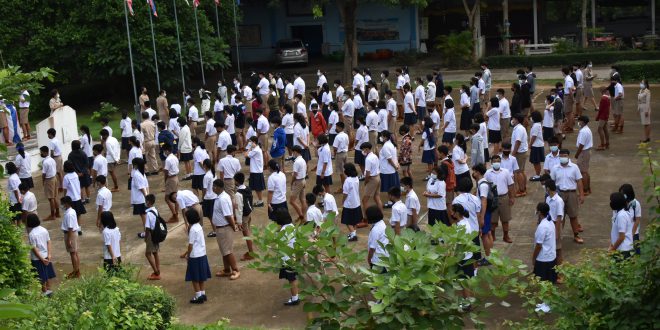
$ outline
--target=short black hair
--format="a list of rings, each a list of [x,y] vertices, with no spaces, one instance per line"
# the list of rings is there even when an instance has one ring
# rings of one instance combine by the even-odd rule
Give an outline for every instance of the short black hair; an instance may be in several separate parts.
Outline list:
[[[314,205],[316,201],[316,195],[312,193],[308,193],[305,195],[305,199],[308,205]]]
[[[321,184],[314,186],[312,190],[313,194],[317,195],[325,191],[325,189]]]
[[[379,207],[376,205],[372,205],[367,208],[365,212],[366,217],[369,224],[373,224],[383,220],[383,214]]]
[[[472,190],[473,186],[473,183],[471,178],[467,177],[462,177],[458,182],[456,188],[456,190],[462,193],[468,193]]]
[[[225,185],[223,180],[221,179],[217,179],[213,181],[213,186],[224,189]]]
[[[56,136],[56,130],[53,128],[51,128],[47,130],[47,135],[51,135]]]
[[[148,203],[150,205],[154,205],[156,200],[155,195],[153,194],[148,194],[145,198],[146,203]]]
[[[69,196],[65,196],[60,199],[61,204],[71,205],[72,201],[71,197]]]
[[[117,227],[114,217],[113,213],[109,211],[105,211],[101,213],[100,218],[101,224],[105,227],[111,229],[113,229]]]
[[[29,191],[30,188],[29,187],[26,183],[20,183],[18,188],[21,192],[25,191]]]
[[[538,123],[542,121],[544,119],[539,111],[533,111],[530,115],[531,118],[534,123]]]
[[[242,185],[244,183],[245,179],[245,174],[241,172],[237,172],[234,176],[234,180],[240,185]]]
[[[632,185],[628,183],[624,183],[619,189],[619,193],[620,191],[625,196],[627,201],[631,201],[635,199],[635,194],[634,189]]]
[[[370,142],[366,142],[362,143],[359,147],[361,149],[372,149],[373,146],[372,145]]]
[[[388,194],[397,198],[400,198],[401,196],[401,188],[396,186],[389,189]]]
[[[38,215],[31,213],[32,214],[28,214],[26,221],[26,226],[29,228],[34,228],[39,226],[40,224],[40,220],[38,216]]]
[[[555,181],[551,179],[548,179],[544,181],[544,186],[548,189],[552,191],[557,191],[557,187]]]
[[[469,216],[469,211],[468,211],[460,204],[454,204],[453,203],[452,208],[453,213],[458,214],[459,214],[464,218],[468,218]]]
[[[196,209],[191,208],[187,210],[185,214],[187,220],[189,224],[195,224],[200,222],[200,216]]]
[[[439,152],[445,155],[449,155],[449,150],[448,146],[444,145],[441,145],[437,148],[438,152]]]
[[[472,167],[473,172],[477,172],[481,174],[483,176],[486,172],[487,170],[484,164],[482,163],[478,163]]]
[[[107,181],[107,179],[105,175],[98,175],[97,177],[96,175],[95,181],[101,184],[105,185]]]
[[[539,202],[536,207],[536,211],[540,213],[541,215],[545,217],[548,215],[550,208],[548,204],[544,202]]]
[[[585,115],[582,115],[578,117],[578,121],[580,121],[586,124],[590,123],[589,122],[589,117]]]
[[[413,185],[413,181],[412,177],[405,177],[401,178],[400,182],[402,185],[412,187]]]
[[[356,167],[355,164],[351,163],[346,163],[343,169],[346,176],[351,177],[356,177],[358,176],[358,172]]]

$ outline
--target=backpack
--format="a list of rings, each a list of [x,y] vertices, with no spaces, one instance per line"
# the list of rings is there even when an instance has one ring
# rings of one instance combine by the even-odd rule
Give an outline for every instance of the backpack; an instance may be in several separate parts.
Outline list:
[[[162,242],[166,239],[168,231],[167,230],[167,226],[165,221],[160,215],[153,211],[148,211],[156,217],[155,227],[151,231],[151,239],[154,244],[157,244]]]
[[[243,216],[249,216],[251,213],[253,209],[253,198],[251,189],[248,187],[244,189],[238,189],[238,192],[242,195],[243,199],[243,208],[242,210]]]
[[[442,161],[441,165],[446,174],[445,182],[446,184],[446,190],[448,191],[452,191],[455,189],[456,185],[456,178],[454,170],[454,165],[452,161],[448,160],[444,161]]]
[[[486,196],[487,201],[486,210],[488,212],[492,212],[498,208],[499,204],[498,198],[499,196],[497,190],[497,186],[493,183],[487,181],[481,183],[480,186],[484,184],[487,184],[489,188],[487,198]]]

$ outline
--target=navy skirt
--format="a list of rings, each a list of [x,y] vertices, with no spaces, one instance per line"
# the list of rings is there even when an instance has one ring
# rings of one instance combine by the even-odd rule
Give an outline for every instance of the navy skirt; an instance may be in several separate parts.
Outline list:
[[[266,189],[265,181],[263,173],[250,173],[249,180],[249,188],[254,191],[262,191]]]
[[[354,156],[354,160],[355,164],[357,164],[363,167],[365,166],[365,156],[363,155],[361,150],[358,149],[360,148],[356,148]],[[338,170],[343,172],[343,169],[338,169]]]
[[[453,144],[455,142],[453,141],[456,135],[456,133],[454,132],[444,132],[442,138],[442,142],[445,143]]]
[[[303,149],[301,153],[301,155],[306,162],[308,162],[312,159],[311,156],[309,149]]]
[[[41,283],[43,283],[50,279],[54,278],[56,277],[53,265],[52,263],[47,264],[49,265],[45,265],[39,260],[31,260],[32,265],[37,274],[37,276]]]
[[[435,150],[424,150],[422,156],[422,163],[428,164],[432,164],[436,161],[435,154]]]
[[[389,190],[393,187],[400,187],[400,181],[399,174],[400,173],[397,172],[390,174],[385,174],[381,173],[380,175],[381,181],[380,191],[383,192],[389,192]]]
[[[233,145],[237,146],[237,139],[236,134],[230,134],[231,139],[232,143],[232,145]],[[237,126],[236,128],[238,128]]]
[[[297,277],[297,272],[295,272],[292,268],[288,267],[281,267],[279,273],[279,279],[285,279],[290,282],[296,281]]]
[[[32,177],[27,177],[29,178],[20,178],[21,183],[27,185],[29,189],[35,188],[34,187],[34,185]],[[81,187],[82,185],[82,176],[81,178]]]
[[[543,262],[536,260],[534,264],[534,268],[533,271],[536,276],[540,277],[541,280],[545,281],[549,281],[555,284],[557,279],[557,274],[554,268],[556,264],[556,260],[548,262]]]
[[[89,174],[83,174],[83,175],[79,177],[80,187],[83,188],[89,187],[91,184],[91,176],[90,178]]]
[[[488,133],[488,142],[491,143],[499,143],[502,141],[501,132],[500,130],[490,130],[489,128]]]
[[[204,256],[193,258],[189,258],[188,260],[185,278],[185,281],[203,282],[211,278],[211,273],[209,265],[207,256],[205,254]]]
[[[329,140],[328,144],[329,146],[333,146],[334,145],[334,141],[337,135],[338,134],[329,134],[328,136]]]
[[[291,148],[293,147],[293,134],[286,134],[286,147],[290,149]]]
[[[185,161],[189,161],[193,160],[193,153],[191,152],[189,153],[181,153],[180,156],[180,161],[184,162]]]
[[[121,149],[124,150],[129,151],[132,147],[129,142],[129,138],[131,137],[122,137],[121,140]]]
[[[275,204],[271,204],[272,208],[272,212],[269,207],[268,212],[268,218],[273,221],[275,221],[274,215],[274,211],[282,208],[288,210],[288,206],[287,202],[282,202],[284,203]]]
[[[200,175],[193,175],[192,178],[192,188],[195,189],[203,189],[203,184],[204,174]]]
[[[544,147],[531,147],[530,157],[529,161],[533,164],[539,164],[543,162],[544,162],[545,158]]]
[[[341,222],[342,224],[347,225],[354,225],[358,224],[361,220],[363,216],[362,214],[362,210],[360,206],[356,207],[358,208],[348,208],[344,207],[342,211]]]
[[[72,203],[71,207],[75,210],[77,215],[80,216],[87,213],[83,203],[82,200],[78,200],[76,201],[72,201]]]
[[[554,128],[552,127],[542,127],[542,134],[544,141],[547,141],[554,136]]]
[[[449,221],[447,210],[440,210],[428,208],[428,221],[429,225],[433,226],[437,223],[442,223],[448,226],[452,225]]]
[[[325,176],[322,180],[321,178],[318,174],[316,177],[316,185],[320,185],[329,186],[333,184],[332,177],[333,176]]]
[[[469,108],[465,107],[467,108],[462,108],[460,123],[460,130],[466,131],[469,130],[472,123],[472,120],[473,116]]]
[[[417,116],[413,113],[404,113],[404,124],[409,125],[413,125],[417,123]]]
[[[139,204],[132,204],[133,208],[133,215],[139,215],[146,214],[146,205],[143,203]]]
[[[207,218],[212,218],[214,205],[215,199],[207,200],[209,199],[203,199],[202,204],[202,206],[203,216]]]

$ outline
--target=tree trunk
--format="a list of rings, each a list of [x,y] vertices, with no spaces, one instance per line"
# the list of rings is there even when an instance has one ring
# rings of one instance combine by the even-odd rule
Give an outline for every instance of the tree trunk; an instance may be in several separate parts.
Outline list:
[[[478,61],[478,56],[477,52],[478,46],[478,36],[479,28],[476,21],[481,18],[476,15],[478,11],[477,9],[479,5],[480,0],[475,0],[475,5],[471,9],[467,2],[469,0],[462,0],[465,11],[468,18],[468,25],[472,33],[473,52],[473,60],[474,62]]]
[[[508,0],[504,0],[502,1],[503,23],[503,33],[504,35],[502,39],[503,45],[502,49],[504,55],[509,55],[510,53],[510,47],[509,38],[510,40],[509,31],[509,19],[508,4]]]
[[[337,0],[337,3],[342,21],[344,25],[345,36],[344,43],[344,53],[343,80],[345,82],[351,80],[351,71],[353,67],[357,67],[358,63],[358,48],[356,32],[356,22],[357,0]]]
[[[590,0],[582,0],[581,24],[581,43],[583,48],[587,48],[588,46],[588,42],[587,37],[588,39],[587,24],[587,15],[588,1]]]

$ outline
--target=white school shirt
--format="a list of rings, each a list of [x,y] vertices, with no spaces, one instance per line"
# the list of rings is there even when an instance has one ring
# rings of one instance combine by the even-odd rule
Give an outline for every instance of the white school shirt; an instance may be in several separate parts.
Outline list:
[[[486,87],[485,82],[482,77],[478,81],[478,86],[480,94],[481,95],[483,95],[485,92]]]
[[[615,85],[614,90],[615,88],[615,97],[620,95],[622,100],[624,97],[624,90],[623,85],[617,82]]]
[[[441,127],[441,119],[440,115],[438,111],[434,109],[430,114],[430,117],[433,123],[433,130],[436,131],[440,129]]]
[[[30,101],[29,99],[30,95],[28,91],[27,90],[23,90],[20,95],[19,98],[19,108],[29,108],[30,106]]]
[[[642,214],[642,210],[641,205],[637,199],[633,199],[628,205],[628,210],[630,214],[633,224],[637,218],[641,218]],[[638,226],[635,233],[633,234],[639,234],[640,226]]]
[[[121,238],[121,234],[118,227],[112,229],[105,227],[102,233],[104,242],[103,251],[104,259],[108,260],[113,258],[108,248],[108,245],[112,247],[113,254],[117,258],[121,257],[120,244]]]
[[[344,103],[341,110],[342,110],[343,115],[347,117],[354,117],[355,105],[352,99],[348,98]]]
[[[305,142],[305,144],[308,144],[309,138],[309,128],[307,125],[304,129],[301,124],[297,123],[294,127],[293,145],[295,146],[299,146],[304,149],[307,149],[307,146],[302,144],[300,141],[301,140]]]
[[[174,135],[178,137],[180,133],[181,128],[176,118],[170,118],[168,126],[168,128]]]
[[[295,174],[295,178],[296,180],[303,179],[305,178],[307,171],[307,164],[303,157],[302,156],[298,156],[294,161],[293,166],[293,171]]]
[[[583,145],[583,150],[590,150],[593,146],[593,139],[592,132],[588,126],[583,126],[579,131],[576,143],[576,147],[579,147],[580,143],[581,144]]]
[[[423,85],[418,85],[416,89],[415,88],[415,92],[414,96],[416,101],[416,106],[422,107],[426,107],[425,90]]]
[[[119,143],[117,139],[109,135],[105,142],[106,155],[108,163],[117,163],[120,159],[120,147]]]
[[[564,210],[565,204],[563,200],[556,192],[555,195],[551,197],[550,195],[547,196],[545,201],[549,206],[549,215],[552,221],[557,221],[560,217],[564,218]]]
[[[287,97],[288,100],[293,100],[293,99],[295,95],[295,90],[293,84],[292,85],[289,81],[285,87],[285,93]]]
[[[145,203],[145,196],[141,190],[142,189],[148,189],[149,185],[148,181],[146,178],[146,176],[139,171],[134,169],[131,174],[131,204],[141,204]]]
[[[388,140],[383,145],[379,153],[380,172],[385,175],[392,174],[396,173],[396,168],[391,164],[389,160],[393,160],[396,165],[397,161],[397,151],[392,142]]]
[[[571,93],[571,90],[574,86],[574,82],[570,75],[566,75],[564,79],[564,95]]]
[[[445,112],[447,108],[446,109],[445,101],[449,99],[453,101],[453,99],[451,95],[452,94],[447,94],[445,97],[444,101],[442,103],[443,113],[444,115],[444,111]],[[456,107],[456,104],[455,105]]]
[[[250,173],[263,173],[264,166],[263,153],[261,147],[257,145],[250,151],[249,151],[247,155],[250,160]]]
[[[223,180],[229,179],[233,179],[235,174],[241,170],[240,161],[231,155],[227,155],[219,161],[218,170],[223,172]]]
[[[402,74],[398,76],[397,77],[396,89],[398,90],[402,89],[406,82],[405,76],[404,78]]]
[[[295,235],[292,231],[291,233],[285,233],[282,237],[283,239],[287,241],[287,246],[291,248],[293,248],[296,241]],[[283,225],[280,230],[280,232],[286,232],[287,228],[294,228],[295,231],[294,225],[292,223],[288,223],[290,224]],[[285,263],[291,258],[287,255],[285,255],[281,257],[283,263]]]
[[[343,185],[343,194],[345,195],[343,203],[343,208],[354,209],[360,206],[360,198],[359,179],[356,177],[347,177]]]
[[[360,95],[357,94],[353,96],[353,100],[354,106],[355,109],[359,109],[364,108],[363,100],[362,99]]]
[[[19,178],[31,178],[31,161],[30,156],[28,152],[25,152],[25,156],[23,158],[20,154],[16,155],[14,162],[17,167]]]
[[[223,226],[230,225],[226,218],[228,216],[233,216],[233,212],[232,199],[230,195],[224,190],[215,200],[213,206],[212,222],[214,226],[222,227]]]
[[[370,261],[373,265],[374,264],[378,263],[382,257],[389,257],[389,252],[384,248],[389,244],[389,240],[386,235],[386,225],[383,219],[373,225],[369,233],[368,240],[368,249],[374,249],[374,253]]]
[[[500,126],[500,117],[499,108],[491,108],[487,113],[488,120],[487,127],[489,130],[498,131],[501,129]]]
[[[339,117],[336,111],[332,110],[328,118],[328,123],[327,121],[328,129],[328,133],[331,134],[337,134],[336,129],[336,125],[339,121]]]
[[[565,167],[560,164],[555,166],[552,170],[550,174],[552,179],[556,182],[557,187],[560,191],[573,190],[577,190],[577,181],[583,178],[577,165],[573,163],[569,159],[569,162]]]
[[[547,172],[551,172],[551,171],[555,166],[560,165],[559,152],[557,152],[557,155],[553,155],[552,152],[546,155],[544,163],[543,169],[549,171]]]
[[[80,138],[81,145],[81,149],[84,151],[88,158],[93,156],[92,149],[92,142],[91,137],[89,137],[85,134],[83,134]]]
[[[371,152],[365,156],[365,168],[364,175],[366,176],[368,170],[370,177],[375,177],[379,176],[380,172],[380,163],[378,157],[372,152]]]
[[[213,118],[209,118],[206,123],[205,133],[209,136],[209,137],[214,136],[217,134],[217,131],[215,127],[215,121]]]
[[[268,79],[264,77],[259,82],[257,86],[258,92],[261,95],[265,95],[269,94],[269,83]]]
[[[257,122],[256,129],[257,127],[257,132],[263,134],[267,134],[269,130],[270,126],[268,122],[268,120],[263,114],[258,117]]]
[[[42,164],[42,172],[45,176],[47,178],[51,178],[55,176],[56,176],[56,163],[54,159],[49,155],[43,159]]]
[[[388,130],[388,113],[387,109],[380,109],[378,112],[378,126],[377,130],[380,134],[380,132]]]
[[[375,110],[372,110],[367,113],[366,120],[366,125],[368,129],[368,131],[378,131],[379,117]]]
[[[333,102],[333,98],[331,92],[323,92],[322,97],[321,99],[323,104],[328,105]]]
[[[195,223],[190,227],[188,235],[189,235],[188,243],[192,246],[192,250],[189,256],[191,258],[196,258],[201,257],[206,255],[205,237],[204,234],[203,229],[199,223]]]
[[[448,124],[445,129],[446,134],[447,133],[456,133],[456,119],[455,115],[454,108],[448,108],[444,116],[444,122]]]
[[[476,134],[480,135],[483,139],[484,143],[484,146],[488,147],[488,130],[486,122],[483,122],[479,124],[479,129]]]
[[[108,173],[108,163],[107,159],[100,154],[94,158],[92,169],[96,171],[97,175],[102,175],[107,177]]]
[[[112,207],[112,193],[108,188],[104,186],[104,187],[100,188],[97,193],[96,204],[98,210],[99,205],[100,206],[102,207],[102,211],[110,211]]]
[[[64,175],[62,185],[65,190],[66,188],[66,196],[71,197],[72,201],[77,201],[81,199],[81,190],[80,183],[78,175],[74,172]]]
[[[515,146],[515,141],[520,141],[519,149],[515,152],[520,153],[524,153],[528,151],[528,140],[526,128],[521,124],[520,123],[514,127],[512,134],[511,142],[512,146]]]
[[[409,215],[413,215],[412,210],[415,209],[418,215],[420,215],[419,214],[421,210],[421,204],[419,199],[417,195],[414,190],[407,191],[405,203],[407,210],[407,214]]]
[[[353,76],[352,88],[353,90],[357,88],[359,88],[363,93],[365,90],[365,80],[363,76],[360,74],[358,73]]]
[[[509,193],[509,186],[512,186],[514,184],[511,173],[506,168],[501,168],[497,171],[491,168],[486,171],[484,178],[488,181],[496,185],[497,187],[497,192],[499,196]]]
[[[369,140],[369,132],[366,126],[364,125],[360,125],[356,132],[355,137],[355,148],[359,149],[363,143],[368,142]]]
[[[425,129],[422,134],[423,146],[423,150],[426,151],[433,150],[435,149],[435,145],[431,145],[429,139],[431,137],[428,133],[427,135],[427,130]],[[437,139],[436,139],[435,143],[436,145],[437,143]]]
[[[50,138],[48,145],[51,152],[52,150],[52,155],[56,157],[62,155],[62,145],[60,141],[55,137],[51,139]]]
[[[216,178],[213,173],[209,170],[205,174],[203,178],[203,187],[206,191],[203,197],[204,200],[211,200],[217,198],[217,194],[213,192],[213,182]]]
[[[61,229],[63,232],[67,232],[70,230],[76,232],[80,231],[80,227],[77,220],[77,214],[75,210],[71,207],[64,211],[64,213],[61,225]]]
[[[322,175],[327,176],[331,176],[333,173],[332,158],[329,145],[325,144],[318,149],[318,160],[316,174],[318,176]],[[327,164],[326,167],[325,172],[322,172],[324,163]]]
[[[544,113],[542,124],[543,127],[552,128],[554,125],[554,106],[550,106],[545,108]]]
[[[243,97],[245,100],[250,101],[253,99],[253,91],[250,87],[246,85],[243,89],[242,91]],[[233,97],[232,99],[234,99]]]
[[[413,94],[409,91],[405,94],[404,101],[404,114],[413,113],[414,111],[413,107],[414,105],[414,99]]]
[[[199,203],[199,199],[197,195],[191,191],[189,190],[179,190],[178,192],[177,190],[177,195],[176,200],[177,204],[182,210],[192,206]]]
[[[378,91],[374,88],[370,88],[367,98],[368,102],[374,101],[378,103],[379,97]]]
[[[132,136],[135,136],[137,140],[138,141],[139,141],[142,148],[144,147],[144,136],[142,132],[136,128],[136,129],[133,130]]]
[[[396,118],[398,114],[398,111],[396,101],[395,102],[394,98],[389,98],[389,99],[386,104],[386,109],[390,116],[390,118]]]
[[[181,113],[181,106],[182,105],[174,103],[176,104],[170,104],[170,109],[174,109],[177,113],[179,116]]]
[[[510,172],[512,179],[514,173],[519,170],[519,166],[515,157],[508,156],[510,157],[505,158],[502,153],[500,153],[501,161],[501,167],[502,169],[506,169]]]
[[[430,102],[434,102],[435,100],[437,88],[434,82],[431,81],[427,83],[426,94],[425,99],[427,103]]]
[[[166,158],[163,166],[166,171],[168,176],[173,176],[178,174],[179,172],[179,164],[178,159],[175,155],[170,153]]]
[[[581,70],[579,69],[578,69],[574,72],[577,80],[577,87],[579,88],[583,88],[584,78],[584,76]]]
[[[133,159],[138,158],[144,158],[143,155],[142,151],[140,148],[133,146],[129,151],[128,156],[128,160],[127,164],[129,167],[133,165],[132,164]]]
[[[556,229],[554,223],[551,221],[546,219],[542,219],[538,225],[534,235],[535,239],[535,243],[541,245],[541,250],[537,256],[536,260],[540,262],[550,262],[556,260]]]
[[[470,99],[468,95],[465,91],[461,91],[460,96],[460,104],[461,108],[469,107],[470,105]]]
[[[336,88],[335,95],[335,96],[338,102],[341,101],[342,101],[345,91],[344,87],[340,85]]]
[[[457,224],[457,226],[465,228],[465,232],[468,236],[472,233],[478,230],[474,229],[470,223],[468,218],[462,218]],[[465,251],[463,260],[468,260],[472,258],[473,254],[473,252],[466,252]]]
[[[316,226],[320,226],[324,223],[322,222],[324,221],[322,212],[315,206],[317,205],[310,205],[306,211],[306,222],[314,222]]]
[[[154,230],[156,225],[156,216],[160,213],[156,210],[157,209],[153,206],[147,209],[146,210],[145,229],[147,229]],[[156,214],[152,214],[152,212],[154,213]]]
[[[214,103],[214,105],[213,109],[214,113],[216,112],[220,112],[224,111],[224,103],[218,99],[216,99]]]
[[[179,136],[179,145],[178,143],[179,148],[179,152],[184,153],[189,153],[193,152],[192,143],[192,139],[190,127],[186,125],[181,128]]]
[[[284,126],[285,132],[285,134],[293,134],[294,132],[294,126],[295,122],[292,113],[286,113],[282,118],[282,126]]]
[[[338,206],[337,206],[335,197],[329,193],[325,193],[323,199],[323,210],[324,208],[323,215],[324,219],[326,219],[329,213],[330,212],[334,212],[336,217],[338,214]]]
[[[49,233],[47,229],[41,226],[37,226],[31,230],[28,236],[28,239],[30,246],[35,247],[39,253],[42,258],[48,258],[48,243],[50,239]],[[31,260],[39,260],[39,259],[34,252],[30,249],[30,254]]]
[[[478,199],[487,198],[489,191],[488,181],[485,177],[477,181],[476,188],[477,186],[476,192]]]
[[[227,147],[227,146],[232,144],[231,135],[225,130],[224,130],[219,133],[217,142],[216,144],[217,148],[221,149],[222,151],[226,151]]]
[[[298,113],[303,114],[304,118],[307,118],[307,110],[302,102],[298,102],[295,109],[297,114]]]
[[[276,84],[276,89],[280,90],[283,89],[284,89],[284,85],[283,80],[282,78],[277,78],[276,82],[275,86]]]
[[[474,230],[479,230],[479,225],[477,219],[477,215],[481,210],[481,200],[477,197],[469,193],[461,193],[453,200],[452,205],[459,204],[463,206],[465,210],[469,213],[468,221]]]
[[[193,175],[202,175],[206,173],[203,168],[202,165],[204,161],[205,160],[210,158],[207,151],[199,146],[198,145],[193,153]]]
[[[31,191],[27,191],[23,197],[22,206],[21,210],[26,211],[32,213],[36,213],[37,209],[37,200],[35,195]]]
[[[349,144],[349,140],[348,136],[345,132],[341,131],[343,132],[338,133],[333,143],[333,147],[335,148],[337,153],[346,152],[348,151]],[[344,169],[340,169],[338,170],[342,170]]]
[[[294,83],[293,83],[296,93],[301,95],[305,95],[305,88],[306,88],[304,80],[300,77],[297,77],[294,81]]]
[[[506,119],[511,118],[511,114],[510,105],[509,101],[504,97],[503,97],[499,99],[499,105],[500,117],[504,119]]]
[[[108,131],[109,132],[109,136],[112,136],[113,135],[113,131],[111,127],[109,126],[105,126],[101,129],[104,129]],[[154,113],[155,115],[155,112]]]
[[[390,221],[390,226],[395,227],[397,222],[403,228],[407,226],[408,218],[408,210],[405,204],[400,200],[393,204],[392,209]]]
[[[274,204],[280,204],[286,202],[286,175],[282,171],[278,172],[275,172],[268,176],[267,188],[269,192],[273,192],[271,203]]]
[[[249,125],[245,137],[246,135],[246,140],[248,140],[249,141],[252,136],[257,136],[257,133],[252,125]],[[245,148],[247,151],[248,147],[248,146],[246,146]]]
[[[462,160],[465,156],[465,152],[460,146],[456,145],[455,145],[452,150],[452,160],[454,164],[454,171],[456,175],[459,175],[469,171],[469,167],[466,162],[462,164],[457,161],[460,159]]]
[[[619,233],[624,233],[625,237],[623,241],[616,250],[621,252],[630,251],[633,249],[633,235],[632,231],[633,225],[633,220],[629,212],[623,209],[615,213],[612,219],[611,244],[614,244],[618,239]]]
[[[429,209],[440,210],[446,210],[446,182],[442,180],[436,179],[432,179],[427,182],[426,191],[430,193],[439,195],[441,197],[427,197],[427,206]]]
[[[530,131],[530,142],[532,137],[537,137],[534,141],[531,146],[534,147],[544,147],[544,143],[542,130],[541,123],[534,123],[531,128]]]
[[[234,114],[230,113],[228,113],[225,118],[225,129],[229,135],[235,134],[235,118]]]

